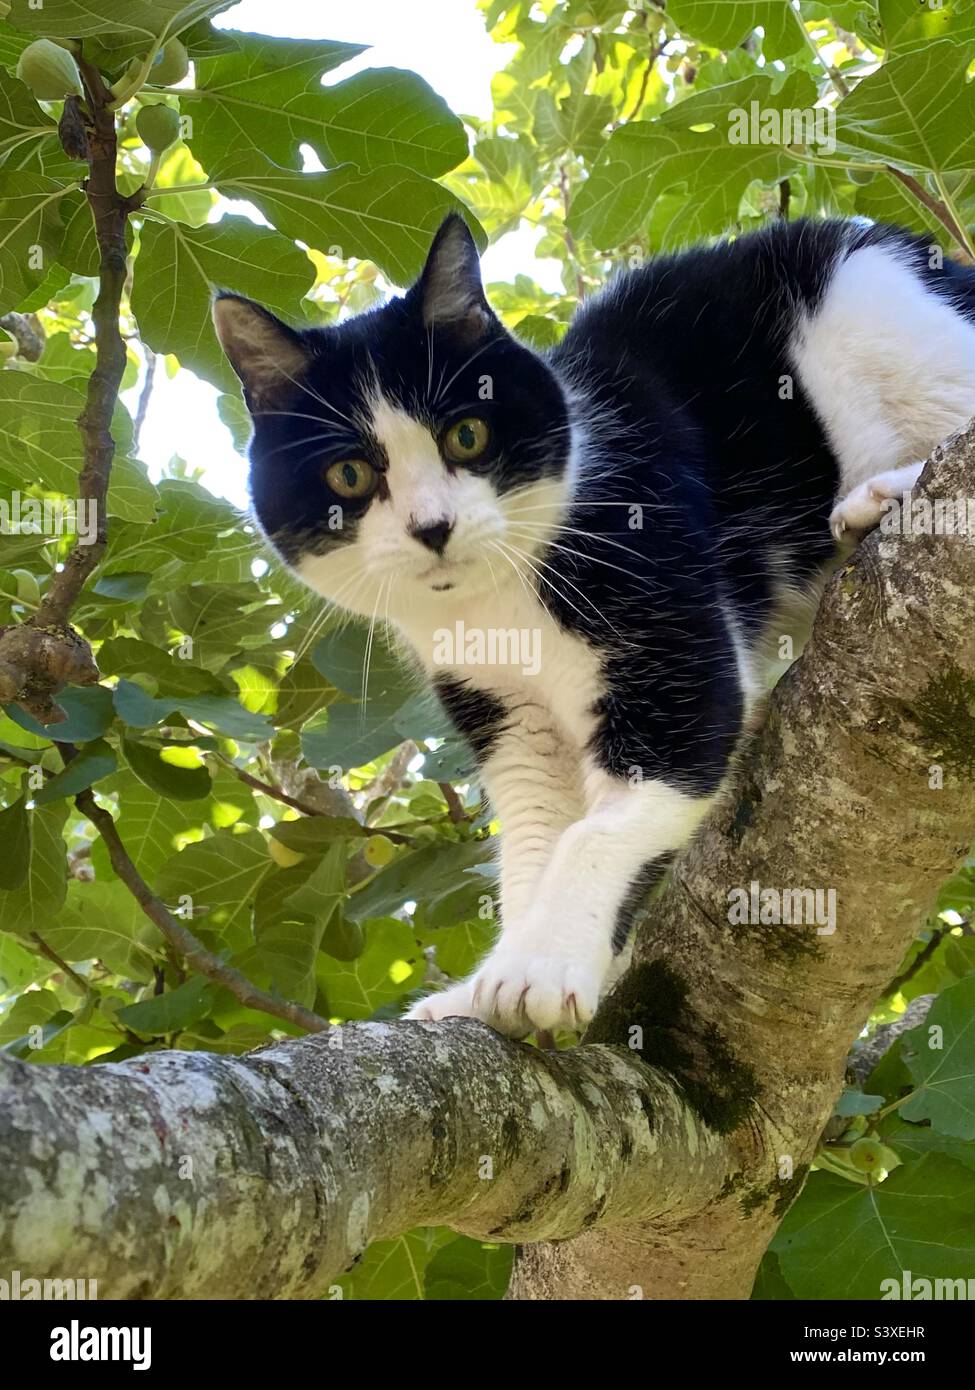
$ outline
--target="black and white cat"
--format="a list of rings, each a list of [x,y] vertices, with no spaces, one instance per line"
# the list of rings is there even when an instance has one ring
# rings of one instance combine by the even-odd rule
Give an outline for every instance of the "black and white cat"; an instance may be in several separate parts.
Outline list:
[[[359,615],[388,621],[415,651],[479,761],[481,776],[501,822],[501,934],[491,954],[471,978],[419,1003],[412,1018],[476,1015],[507,1033],[586,1024],[595,1009],[641,886],[691,837],[722,784],[751,702],[761,689],[760,656],[788,597],[815,593],[842,536],[875,526],[885,499],[911,488],[931,447],[975,414],[975,276],[897,228],[835,221],[781,223],[729,243],[657,259],[619,276],[580,310],[559,347],[540,356],[505,330],[483,296],[476,248],[462,219],[451,217],[440,227],[421,278],[405,296],[335,327],[296,331],[248,300],[225,294],[215,303],[215,323],[252,413],[251,492],[259,523],[280,555],[312,589]],[[465,650],[444,661],[443,632],[528,633],[539,646],[539,661],[465,665]]]

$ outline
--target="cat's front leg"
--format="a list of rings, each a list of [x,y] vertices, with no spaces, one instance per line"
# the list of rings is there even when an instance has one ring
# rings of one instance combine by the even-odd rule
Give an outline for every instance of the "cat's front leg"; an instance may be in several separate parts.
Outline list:
[[[500,954],[517,954],[517,943],[528,921],[546,869],[565,830],[585,813],[579,751],[567,743],[549,712],[542,705],[523,700],[507,709],[507,725],[497,738],[481,768],[481,779],[501,824],[499,865],[501,934],[489,960]],[[473,998],[485,967],[468,979],[419,1001],[406,1016],[430,1021],[453,1016],[483,1016]]]
[[[647,780],[632,786],[599,771],[590,778],[595,787],[590,812],[563,832],[523,919],[502,937],[473,980],[472,1012],[499,1030],[517,1037],[536,1029],[584,1028],[594,1013],[614,956],[614,939],[632,891],[649,866],[661,863],[689,840],[711,802],[710,796],[691,796],[659,780]]]

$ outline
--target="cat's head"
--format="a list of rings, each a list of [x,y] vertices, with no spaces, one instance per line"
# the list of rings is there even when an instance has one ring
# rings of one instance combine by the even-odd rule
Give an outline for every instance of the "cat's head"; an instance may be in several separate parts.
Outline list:
[[[296,331],[250,300],[222,294],[213,305],[218,336],[243,385],[254,428],[250,451],[250,488],[257,519],[274,546],[310,587],[357,613],[397,616],[425,610],[440,593],[463,597],[491,589],[516,568],[530,578],[527,556],[537,555],[560,518],[576,467],[567,396],[549,367],[503,327],[484,297],[476,246],[463,219],[452,215],[440,227],[420,278],[404,296],[333,327]]]

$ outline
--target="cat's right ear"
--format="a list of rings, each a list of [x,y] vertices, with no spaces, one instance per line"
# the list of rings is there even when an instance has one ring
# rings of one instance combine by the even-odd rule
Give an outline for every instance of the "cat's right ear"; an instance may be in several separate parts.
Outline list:
[[[243,384],[248,407],[253,411],[263,408],[298,378],[308,365],[309,353],[301,335],[254,301],[231,293],[220,293],[213,302],[212,315],[217,336],[234,370]]]

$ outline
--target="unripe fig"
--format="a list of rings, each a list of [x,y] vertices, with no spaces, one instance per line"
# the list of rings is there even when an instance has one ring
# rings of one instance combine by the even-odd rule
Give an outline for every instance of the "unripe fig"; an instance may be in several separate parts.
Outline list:
[[[179,39],[173,38],[165,43],[155,58],[150,71],[150,79],[152,83],[160,85],[173,85],[183,80],[188,73],[189,65],[187,50]]]
[[[371,836],[363,849],[363,856],[367,863],[373,867],[380,868],[389,863],[395,856],[395,846],[386,836]]]
[[[876,176],[876,171],[868,169],[858,168],[855,167],[848,170],[848,174],[850,181],[857,185],[864,186],[872,182]]]
[[[136,116],[136,128],[140,138],[153,154],[160,154],[165,150],[180,136],[180,123],[179,114],[171,107],[160,104],[140,106]]]
[[[21,52],[17,67],[17,76],[26,84],[37,99],[46,101],[61,100],[71,95],[82,96],[83,90],[79,70],[74,57],[62,47],[48,39],[40,39],[31,44]]]
[[[849,1161],[854,1168],[862,1172],[876,1172],[883,1168],[884,1146],[876,1140],[864,1137],[856,1141],[852,1146],[849,1152]]]

